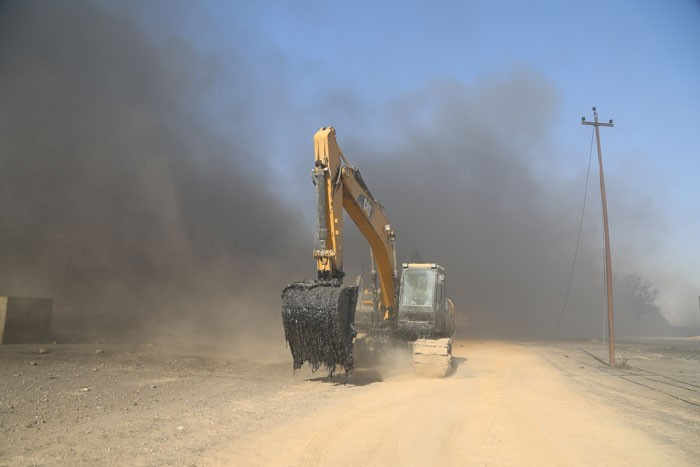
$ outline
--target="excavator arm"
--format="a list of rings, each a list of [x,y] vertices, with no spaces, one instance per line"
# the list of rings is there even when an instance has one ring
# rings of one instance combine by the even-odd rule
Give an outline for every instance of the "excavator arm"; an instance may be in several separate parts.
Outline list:
[[[362,178],[358,169],[347,162],[337,142],[334,127],[324,127],[314,135],[315,161],[312,177],[316,187],[318,228],[317,237],[318,241],[313,253],[316,261],[319,280],[335,280],[342,283],[343,271],[343,222],[342,209],[346,211],[370,246],[376,263],[381,291],[380,304],[385,320],[391,319],[396,309],[397,291],[397,278],[395,244],[395,233],[391,228],[382,206],[371,193]]]
[[[288,285],[282,292],[282,315],[286,339],[293,357],[295,371],[308,361],[313,371],[324,365],[331,376],[339,364],[349,374],[353,368],[353,340],[357,333],[354,327],[356,306],[358,294],[357,286],[343,286],[343,209],[347,212],[370,246],[377,266],[381,291],[380,308],[385,321],[397,320],[398,286],[395,249],[395,236],[380,204],[374,197],[364,182],[358,170],[347,162],[337,142],[334,127],[323,127],[314,135],[314,166],[311,177],[316,186],[317,210],[317,238],[313,253],[317,268],[317,280],[297,282]]]

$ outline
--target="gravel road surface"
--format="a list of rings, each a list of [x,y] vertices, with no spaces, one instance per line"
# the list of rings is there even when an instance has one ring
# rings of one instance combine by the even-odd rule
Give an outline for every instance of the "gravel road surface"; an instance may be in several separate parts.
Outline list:
[[[304,369],[293,375],[291,359],[281,348],[280,356],[246,360],[219,349],[181,349],[151,345],[48,344],[0,346],[0,465],[396,465],[697,465],[700,461],[700,340],[683,340],[627,342],[617,347],[622,366],[611,369],[604,364],[608,348],[597,342],[523,342],[456,340],[454,347],[456,370],[446,379],[415,377],[406,363],[408,356],[399,352],[375,366],[360,365],[345,385],[342,375],[330,380]]]

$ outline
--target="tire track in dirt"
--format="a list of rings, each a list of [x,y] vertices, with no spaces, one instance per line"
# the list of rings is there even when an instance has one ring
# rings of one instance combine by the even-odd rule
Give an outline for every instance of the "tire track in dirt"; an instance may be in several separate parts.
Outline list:
[[[430,410],[426,410],[425,403],[411,404],[409,400],[413,395],[424,401],[431,397],[424,388],[417,394],[409,389],[414,386],[412,377],[407,381],[395,381],[389,384],[381,383],[372,388],[372,401],[367,403],[365,399],[355,407],[337,412],[337,420],[328,423],[312,424],[315,428],[301,455],[298,465],[320,466],[325,465],[406,465],[405,452],[411,452],[411,441],[415,442],[414,437],[406,437],[406,434],[419,433],[421,425],[431,418]]]

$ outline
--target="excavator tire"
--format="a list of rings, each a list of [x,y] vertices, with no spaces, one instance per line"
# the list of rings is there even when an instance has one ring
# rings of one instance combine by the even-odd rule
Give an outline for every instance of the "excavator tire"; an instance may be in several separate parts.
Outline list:
[[[342,367],[348,376],[354,368],[353,351],[353,340],[357,333],[353,326],[355,309],[358,295],[358,287],[328,285],[316,282],[297,282],[289,285],[282,291],[282,313],[285,336],[293,357],[293,365],[295,372],[307,361],[313,372],[324,366],[331,377],[338,366]]]
[[[446,377],[452,370],[452,342],[450,338],[443,338],[439,339],[418,339],[411,343],[412,347],[412,362],[415,374],[432,377]]]

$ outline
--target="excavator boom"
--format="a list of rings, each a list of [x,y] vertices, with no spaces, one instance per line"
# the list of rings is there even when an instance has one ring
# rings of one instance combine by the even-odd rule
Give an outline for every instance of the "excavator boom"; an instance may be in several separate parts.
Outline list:
[[[318,243],[313,252],[317,264],[318,278],[322,280],[342,280],[343,241],[343,209],[347,212],[370,246],[377,265],[381,290],[381,307],[385,312],[385,319],[389,319],[388,313],[396,308],[397,290],[397,273],[395,249],[395,236],[385,215],[383,207],[373,196],[362,178],[358,169],[348,163],[337,142],[334,127],[323,127],[314,135],[315,165],[312,174],[317,193]]]

